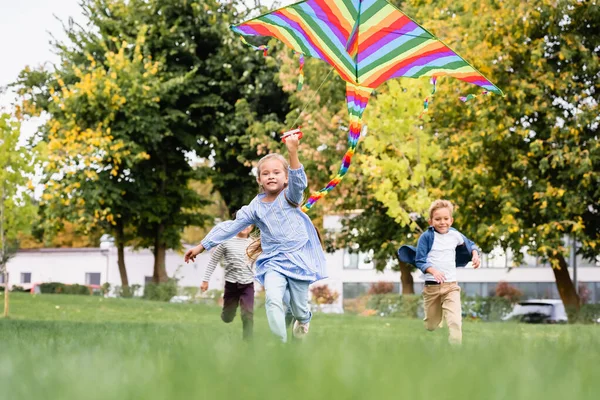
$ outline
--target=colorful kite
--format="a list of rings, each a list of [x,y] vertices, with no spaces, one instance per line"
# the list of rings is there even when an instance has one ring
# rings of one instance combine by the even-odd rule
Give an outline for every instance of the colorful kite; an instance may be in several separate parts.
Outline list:
[[[350,119],[348,142],[349,147],[343,158],[339,172],[325,187],[311,196],[303,208],[306,212],[313,204],[330,191],[342,180],[347,171],[359,139],[362,126],[362,116],[372,91],[387,80],[399,77],[419,78],[425,76],[431,77],[435,92],[435,80],[442,76],[451,76],[482,87],[485,93],[503,94],[501,90],[466,61],[433,35],[394,6],[384,0],[304,0],[231,27],[233,31],[245,36],[270,36],[282,41],[297,53],[320,59],[330,64],[347,83],[347,103]],[[251,46],[266,53],[266,46]],[[429,102],[429,97],[423,104],[426,112]]]

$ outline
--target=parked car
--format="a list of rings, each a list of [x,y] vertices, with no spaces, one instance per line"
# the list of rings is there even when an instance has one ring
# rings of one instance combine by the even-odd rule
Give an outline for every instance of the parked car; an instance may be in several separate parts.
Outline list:
[[[503,318],[503,320],[519,320],[520,322],[533,323],[567,323],[568,319],[564,305],[561,300],[547,299],[531,299],[533,300],[522,301],[515,305],[512,311]]]

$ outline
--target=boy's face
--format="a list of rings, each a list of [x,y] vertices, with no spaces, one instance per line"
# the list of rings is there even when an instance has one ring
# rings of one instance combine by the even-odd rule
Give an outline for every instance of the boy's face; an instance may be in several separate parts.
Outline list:
[[[439,234],[444,234],[448,232],[453,222],[453,219],[449,209],[447,208],[439,208],[433,212],[431,219],[429,220],[429,224],[434,227],[434,228]]]

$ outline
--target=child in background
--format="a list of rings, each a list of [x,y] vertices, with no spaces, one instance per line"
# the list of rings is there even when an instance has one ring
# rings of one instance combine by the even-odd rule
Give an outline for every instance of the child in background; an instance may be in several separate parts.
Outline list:
[[[213,253],[205,271],[204,278],[200,288],[203,293],[208,289],[208,283],[219,261],[225,270],[224,303],[221,318],[226,324],[233,321],[239,304],[241,311],[241,317],[243,325],[243,337],[246,341],[252,338],[253,330],[254,286],[254,273],[251,262],[247,255],[246,250],[253,240],[248,236],[254,227],[250,225],[241,231],[234,237],[218,245]]]
[[[462,340],[462,315],[460,294],[461,290],[457,282],[456,267],[463,267],[471,261],[474,268],[479,268],[480,264],[479,248],[470,240],[457,230],[451,227],[453,222],[453,206],[451,202],[446,200],[436,200],[431,205],[429,211],[429,221],[430,227],[420,236],[416,249],[411,246],[402,246],[398,251],[398,258],[403,262],[414,265],[423,272],[425,283],[423,291],[425,322],[426,329],[432,331],[440,327],[443,316],[449,329],[449,341],[453,344],[460,344]]]

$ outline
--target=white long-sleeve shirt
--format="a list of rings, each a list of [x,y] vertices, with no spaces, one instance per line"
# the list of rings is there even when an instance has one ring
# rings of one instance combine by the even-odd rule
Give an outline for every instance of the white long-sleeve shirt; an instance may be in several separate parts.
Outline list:
[[[254,282],[254,273],[252,263],[247,256],[246,251],[247,247],[252,243],[253,239],[249,238],[241,238],[237,236],[222,243],[216,247],[206,268],[204,275],[204,281],[209,281],[218,263],[220,262],[225,271],[224,279],[228,282],[246,284]]]

